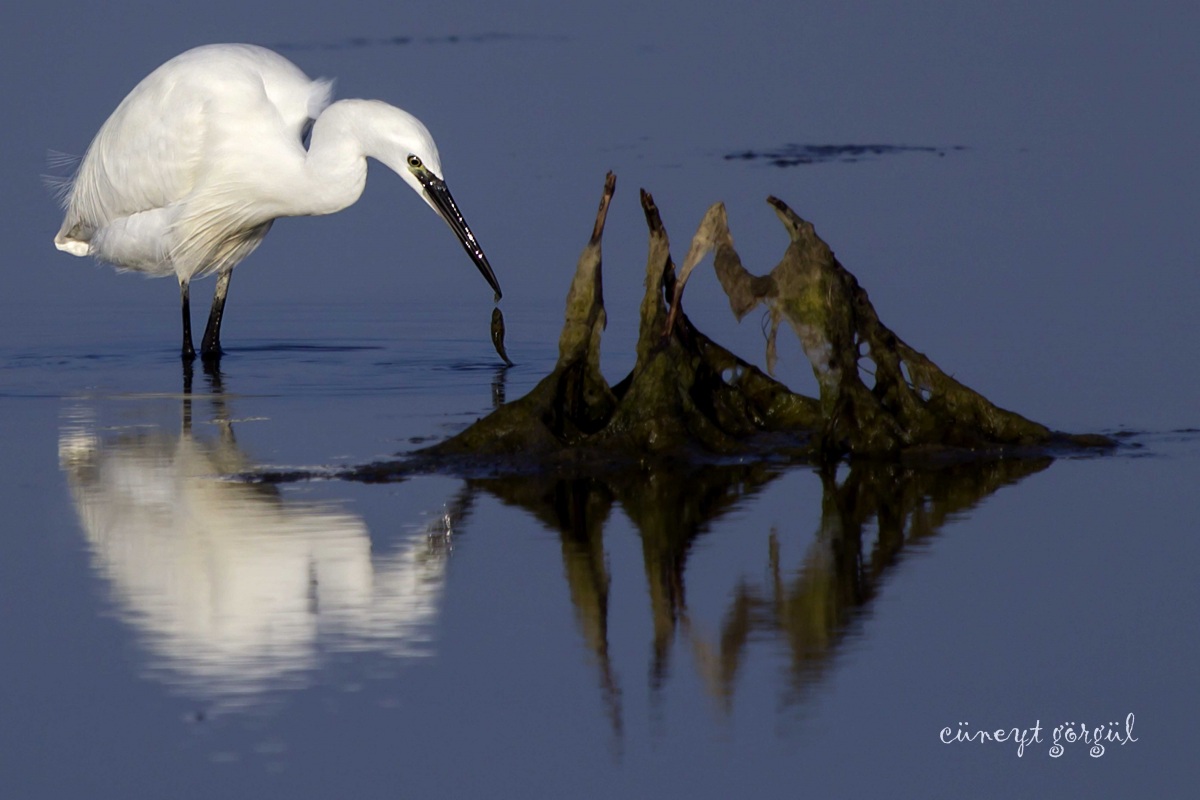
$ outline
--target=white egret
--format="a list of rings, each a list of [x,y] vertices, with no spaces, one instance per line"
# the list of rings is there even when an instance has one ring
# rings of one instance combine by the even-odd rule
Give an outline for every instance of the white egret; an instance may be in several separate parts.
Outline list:
[[[232,269],[257,247],[277,217],[332,214],[353,204],[364,190],[368,158],[375,158],[397,173],[447,222],[499,299],[502,292],[489,262],[446,187],[436,145],[426,127],[409,113],[380,101],[351,99],[331,103],[332,81],[312,80],[283,56],[262,47],[240,44],[199,46],[169,60],[141,81],[118,106],[94,138],[64,194],[65,218],[54,242],[59,249],[77,256],[93,256],[118,268],[159,276],[176,275],[180,288],[183,324],[183,358],[193,359],[188,287],[192,278],[217,273],[217,283],[200,353],[207,359],[220,356],[220,329]]]

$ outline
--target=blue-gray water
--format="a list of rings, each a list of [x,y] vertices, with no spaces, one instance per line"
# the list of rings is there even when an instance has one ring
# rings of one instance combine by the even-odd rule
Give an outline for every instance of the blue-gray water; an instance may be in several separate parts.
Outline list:
[[[1191,787],[1197,594],[1194,524],[1200,372],[1189,350],[1200,293],[1194,225],[1200,211],[1197,10],[1185,3],[1146,7],[924,4],[896,7],[777,3],[708,12],[683,3],[609,5],[603,14],[554,5],[185,4],[98,10],[82,3],[5,13],[0,38],[8,117],[0,166],[5,289],[0,304],[0,708],[0,797],[519,796],[1177,796]],[[1139,432],[1120,454],[947,480],[791,470],[693,477],[687,487],[496,485],[432,476],[379,486],[326,479],[265,487],[225,479],[258,468],[323,469],[372,461],[445,436],[528,389],[552,366],[563,298],[609,168],[619,176],[605,241],[605,371],[615,381],[631,364],[646,237],[635,190],[653,191],[678,251],[710,202],[725,201],[740,255],[756,273],[774,265],[786,241],[764,198],[775,193],[810,220],[867,289],[885,322],[957,377],[1002,404],[1060,429]],[[513,370],[500,374],[486,334],[491,295],[448,232],[400,182],[375,166],[362,202],[336,217],[281,221],[232,282],[220,381],[198,370],[183,393],[174,284],[116,275],[52,249],[59,213],[40,183],[47,148],[78,153],[125,92],[156,64],[196,43],[241,40],[278,46],[312,75],[337,76],[339,96],[382,97],[417,112],[437,135],[449,183],[503,282]],[[710,269],[689,283],[689,315],[710,335],[761,364],[764,344],[757,318],[734,323]],[[1050,758],[1052,728],[1067,722],[1123,726],[1132,713],[1136,740],[1091,757],[1082,743]],[[1028,728],[1041,721],[1042,743],[940,743],[942,728]],[[813,392],[798,345],[782,341],[782,377]],[[746,154],[840,153],[824,163],[780,167]]]

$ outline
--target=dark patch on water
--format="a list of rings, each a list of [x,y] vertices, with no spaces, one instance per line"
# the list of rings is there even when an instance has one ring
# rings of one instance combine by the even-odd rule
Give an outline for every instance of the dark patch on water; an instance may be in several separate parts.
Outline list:
[[[385,349],[382,345],[322,344],[298,343],[270,343],[259,345],[246,345],[225,348],[225,354],[244,353],[281,352],[309,353],[339,353],[381,350]]]
[[[854,163],[884,156],[912,153],[918,153],[944,157],[947,153],[967,150],[966,146],[958,145],[946,147],[919,145],[865,144],[800,144],[790,143],[771,150],[748,150],[725,154],[724,160],[764,161],[775,167],[789,167],[825,163]]]
[[[494,360],[459,360],[447,363],[438,364],[433,366],[433,370],[463,373],[484,371],[502,375],[510,366],[503,364],[498,365]]]
[[[475,34],[452,34],[436,36],[409,36],[403,35],[368,37],[360,36],[334,40],[273,43],[268,47],[281,51],[338,50],[419,45],[440,45],[485,44],[518,40],[565,40],[565,37],[499,32],[488,32]]]

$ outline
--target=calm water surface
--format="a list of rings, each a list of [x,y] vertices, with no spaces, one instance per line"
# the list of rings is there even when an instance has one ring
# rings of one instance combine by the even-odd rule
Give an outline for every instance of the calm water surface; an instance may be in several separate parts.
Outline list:
[[[1183,785],[1182,751],[1193,722],[1180,702],[1197,655],[1190,492],[1197,470],[1196,434],[1147,435],[1115,457],[1004,463],[927,473],[863,467],[824,476],[808,467],[730,466],[572,482],[543,478],[472,480],[430,476],[374,486],[331,480],[269,485],[229,478],[265,469],[338,467],[406,451],[423,437],[444,435],[490,409],[499,386],[516,397],[551,363],[549,348],[513,341],[528,364],[499,374],[485,338],[459,339],[469,316],[406,310],[401,330],[388,331],[391,308],[337,307],[343,336],[332,343],[280,341],[272,329],[301,312],[265,306],[215,376],[196,371],[189,394],[168,346],[131,356],[97,325],[95,349],[121,353],[108,359],[58,345],[6,350],[4,504],[12,521],[2,541],[5,661],[4,780],[12,797],[76,796],[104,781],[102,796],[392,795],[731,796],[743,793],[932,796],[1050,794]],[[1133,713],[1136,742],[1108,743],[1098,759],[1079,743],[1052,759],[1052,726],[1070,722],[1123,726]],[[1041,743],[942,744],[939,732],[964,730],[1043,726]],[[438,331],[416,357],[403,339],[407,325]]]
[[[602,17],[562,4],[350,4],[181,2],[166,16],[72,4],[30,7],[0,25],[11,118],[0,157],[0,240],[5,242],[0,328],[0,798],[276,797],[1176,797],[1194,787],[1197,538],[1199,368],[1182,343],[1194,341],[1200,176],[1195,5],[908,5],[848,11],[843,3],[763,3],[732,11],[680,3],[616,5]],[[631,367],[646,242],[636,188],[653,191],[678,255],[708,204],[724,200],[743,261],[760,274],[777,262],[786,241],[763,198],[775,193],[809,219],[868,290],[884,321],[955,376],[1002,404],[1062,430],[1133,432],[1114,456],[984,465],[932,473],[746,465],[585,481],[420,478],[377,485],[327,478],[268,485],[245,477],[289,469],[323,476],[441,439],[531,388],[553,365],[563,298],[609,168],[619,176],[605,239],[605,373],[614,382]],[[309,74],[337,76],[339,95],[388,98],[420,114],[437,136],[449,183],[502,280],[513,369],[500,370],[486,335],[491,295],[448,233],[400,183],[374,167],[363,202],[335,218],[281,221],[233,281],[220,374],[183,374],[178,360],[176,288],[91,267],[51,249],[59,214],[38,181],[47,147],[77,153],[125,92],[156,64],[196,43],[241,40],[282,46]],[[735,324],[707,266],[689,283],[688,312],[707,334],[761,365],[764,346],[758,318]],[[800,391],[816,391],[795,340],[781,339],[781,376]],[[1101,752],[1052,736],[1066,724],[1111,733]],[[1031,741],[942,743],[1001,728]]]

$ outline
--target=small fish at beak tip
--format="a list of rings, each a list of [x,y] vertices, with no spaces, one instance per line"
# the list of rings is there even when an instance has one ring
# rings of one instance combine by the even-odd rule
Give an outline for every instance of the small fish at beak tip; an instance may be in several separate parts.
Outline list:
[[[507,366],[513,366],[514,364],[507,355],[504,342],[505,334],[505,325],[503,315],[499,307],[495,307],[492,312],[491,327],[491,335],[494,346],[498,354]]]

